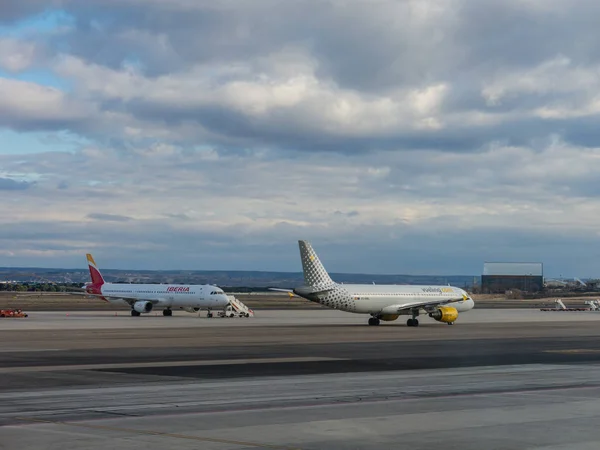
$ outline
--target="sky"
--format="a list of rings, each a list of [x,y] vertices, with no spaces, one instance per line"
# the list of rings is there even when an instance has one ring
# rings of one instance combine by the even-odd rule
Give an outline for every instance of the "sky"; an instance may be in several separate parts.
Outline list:
[[[600,2],[589,0],[405,0],[399,1],[281,0],[85,0],[3,0],[0,4],[0,256],[0,266],[85,267],[85,252],[92,252],[101,268],[301,271],[297,239],[310,239],[329,271],[392,274],[479,275],[484,261],[543,262],[546,276],[600,277],[600,27]]]

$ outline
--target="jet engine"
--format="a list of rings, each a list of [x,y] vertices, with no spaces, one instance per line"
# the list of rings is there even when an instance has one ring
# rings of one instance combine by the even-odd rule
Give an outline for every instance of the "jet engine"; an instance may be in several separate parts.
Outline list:
[[[392,321],[396,320],[399,316],[398,314],[384,314],[379,317],[380,320],[385,321]]]
[[[458,312],[456,308],[449,306],[440,306],[434,311],[429,313],[429,316],[437,321],[448,323],[453,323],[458,317]]]
[[[149,301],[138,301],[134,303],[133,308],[136,312],[141,313],[150,313],[153,308],[153,303]]]

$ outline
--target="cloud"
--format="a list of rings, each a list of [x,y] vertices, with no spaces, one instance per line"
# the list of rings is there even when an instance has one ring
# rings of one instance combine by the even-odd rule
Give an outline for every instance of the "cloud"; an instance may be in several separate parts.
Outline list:
[[[134,219],[130,217],[121,215],[102,213],[89,213],[86,217],[90,219],[99,221],[120,222],[127,222]]]
[[[24,181],[18,181],[10,178],[6,178],[0,177],[0,190],[24,190],[28,189],[34,185],[35,183]]]
[[[59,130],[72,128],[77,129],[77,123],[81,123],[82,119],[89,114],[84,105],[78,101],[70,99],[65,93],[55,88],[47,87],[28,82],[0,77],[0,96],[3,100],[0,104],[0,126],[8,127],[12,129],[21,131],[44,130]]]
[[[57,146],[48,141],[47,152],[0,154],[0,185],[10,186],[11,216],[0,217],[5,247],[21,261],[80,264],[80,256],[92,247],[109,263],[139,267],[159,261],[167,267],[208,268],[253,268],[298,270],[296,239],[311,238],[335,271],[478,273],[483,259],[538,260],[564,274],[593,274],[600,271],[600,256],[587,251],[597,245],[600,216],[600,160],[600,59],[597,2],[537,1],[420,0],[368,2],[256,0],[252,2],[177,0],[62,1],[53,3],[31,1],[3,2],[0,8],[0,127],[26,135],[35,132],[64,137]]]
[[[559,119],[566,140],[576,133],[578,126],[563,119],[597,116],[599,102],[595,99],[597,59],[583,59],[581,47],[569,42],[583,42],[584,55],[595,55],[583,30],[569,28],[570,37],[552,54],[543,39],[556,39],[554,25],[564,15],[575,22],[584,16],[560,1],[552,9],[533,2],[492,2],[493,19],[474,1],[380,2],[376,9],[360,1],[348,9],[337,2],[288,3],[284,6],[265,0],[242,6],[231,3],[153,1],[144,5],[152,15],[134,15],[139,1],[110,2],[110,8],[92,0],[82,9],[78,2],[62,2],[64,14],[77,18],[72,28],[47,41],[47,46],[56,53],[49,67],[76,87],[67,109],[77,112],[78,121],[45,125],[63,127],[126,147],[131,140],[152,139],[187,146],[199,141],[215,146],[252,148],[266,146],[290,150],[362,152],[378,149],[446,148],[450,151],[476,151],[493,140],[506,139],[507,134],[517,146],[556,130]],[[507,23],[499,42],[494,35]],[[289,16],[304,19],[290,25]],[[529,38],[516,44],[522,32]],[[591,10],[597,9],[594,3],[584,3]],[[590,139],[598,135],[590,128]]]
[[[35,44],[10,38],[0,38],[0,68],[2,68],[12,72],[19,72],[30,67],[34,62],[36,58],[36,48]]]

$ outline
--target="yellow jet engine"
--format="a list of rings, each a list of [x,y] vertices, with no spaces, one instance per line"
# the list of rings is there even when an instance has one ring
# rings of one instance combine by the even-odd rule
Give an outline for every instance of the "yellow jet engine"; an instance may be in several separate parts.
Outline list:
[[[380,320],[385,321],[392,321],[396,320],[399,316],[398,314],[384,314],[379,317]]]
[[[434,311],[429,313],[429,316],[437,321],[443,322],[449,324],[449,325],[454,323],[458,317],[458,312],[456,308],[449,306],[440,306]]]

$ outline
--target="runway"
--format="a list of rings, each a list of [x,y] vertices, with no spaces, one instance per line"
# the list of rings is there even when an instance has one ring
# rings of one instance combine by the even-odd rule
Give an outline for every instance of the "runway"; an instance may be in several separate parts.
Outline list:
[[[600,449],[600,399],[600,313],[545,313],[525,310],[473,311],[451,327],[424,318],[417,329],[391,322],[375,328],[364,325],[364,317],[332,311],[265,311],[250,319],[208,319],[189,316],[130,318],[98,313],[38,313],[27,319],[0,321],[0,381],[0,449],[90,448],[160,449],[169,448],[237,449],[252,448],[347,449],[403,448],[520,449]]]

